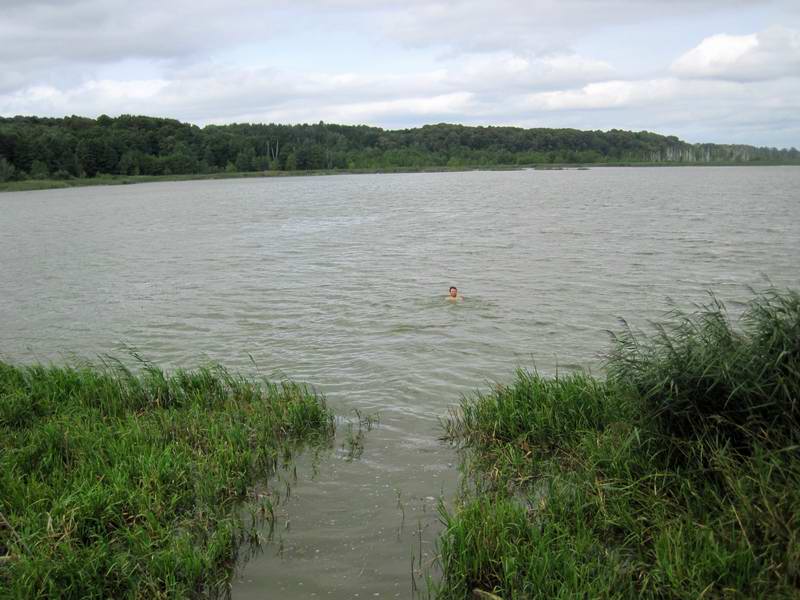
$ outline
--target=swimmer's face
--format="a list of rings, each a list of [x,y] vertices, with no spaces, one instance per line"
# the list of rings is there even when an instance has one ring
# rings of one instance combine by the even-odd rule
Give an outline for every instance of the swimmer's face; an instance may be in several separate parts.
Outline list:
[[[455,287],[450,287],[449,290],[449,295],[454,298],[457,297],[457,288]]]

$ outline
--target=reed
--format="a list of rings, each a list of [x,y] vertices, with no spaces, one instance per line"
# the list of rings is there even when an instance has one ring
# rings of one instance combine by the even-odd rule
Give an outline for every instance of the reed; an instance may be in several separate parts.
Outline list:
[[[675,314],[650,336],[626,330],[615,339],[605,381],[578,374],[550,379],[520,370],[512,384],[465,399],[445,424],[445,437],[463,448],[468,478],[474,482],[453,511],[441,510],[444,529],[439,546],[443,579],[435,591],[439,598],[466,598],[475,588],[507,598],[712,598],[794,598],[800,596],[800,455],[796,401],[799,388],[800,304],[797,293],[771,290],[753,299],[735,326],[719,301],[700,308],[695,315]]]
[[[333,418],[322,397],[298,383],[251,382],[218,366],[168,374],[148,363],[135,373],[117,362],[94,366],[15,366],[0,361],[0,540],[0,588],[6,598],[145,598],[225,595],[239,546],[247,534],[241,506],[252,496],[253,484],[264,482],[300,442],[329,443],[333,433]]]
[[[710,436],[721,436],[725,441],[742,448],[757,440],[765,444],[797,444],[800,431],[800,294],[794,291],[782,292],[772,289],[752,299],[741,318],[738,329],[734,326],[723,304],[715,298],[692,314],[685,314],[677,311],[650,336],[638,335],[627,327],[615,340],[608,367],[610,379],[633,386],[650,405],[666,433],[683,439],[704,439]]]

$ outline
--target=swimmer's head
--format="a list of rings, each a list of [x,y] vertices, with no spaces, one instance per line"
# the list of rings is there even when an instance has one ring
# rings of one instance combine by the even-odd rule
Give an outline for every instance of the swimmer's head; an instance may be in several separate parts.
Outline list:
[[[456,287],[455,286],[451,286],[449,289],[449,295],[454,298],[456,298],[458,293],[458,291]]]

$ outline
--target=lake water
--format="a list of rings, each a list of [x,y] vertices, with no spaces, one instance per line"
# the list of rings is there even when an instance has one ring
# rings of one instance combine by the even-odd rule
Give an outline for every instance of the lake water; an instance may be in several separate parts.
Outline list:
[[[380,413],[380,426],[368,434],[362,459],[349,462],[339,446],[315,460],[301,457],[274,543],[245,565],[234,582],[233,598],[409,597],[412,587],[412,555],[431,560],[436,530],[436,497],[453,498],[458,480],[454,452],[438,443],[438,419],[466,393],[512,377],[515,366],[537,367],[545,373],[584,367],[598,373],[610,330],[619,330],[619,316],[639,326],[664,314],[673,302],[682,307],[707,300],[706,290],[714,290],[735,311],[750,294],[746,286],[800,286],[800,167],[664,168],[358,175],[165,183],[0,194],[0,358],[15,362],[68,360],[105,354],[123,356],[132,348],[165,367],[192,367],[214,360],[239,371],[308,381],[326,394],[337,414]],[[457,285],[466,299],[455,306],[444,299],[449,285]]]

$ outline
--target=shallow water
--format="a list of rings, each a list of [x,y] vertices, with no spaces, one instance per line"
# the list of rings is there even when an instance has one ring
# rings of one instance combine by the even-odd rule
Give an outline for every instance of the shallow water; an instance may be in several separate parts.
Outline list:
[[[234,583],[233,598],[406,597],[411,594],[411,560],[422,552],[430,561],[436,526],[436,497],[452,497],[458,479],[453,452],[437,443],[438,419],[465,393],[511,377],[516,366],[538,367],[542,372],[583,367],[599,372],[610,329],[617,330],[619,316],[639,326],[659,317],[674,303],[684,307],[706,300],[711,288],[735,310],[750,295],[747,286],[800,284],[800,167],[703,168],[699,167],[376,175],[204,181],[0,194],[0,356],[10,361],[63,360],[107,353],[120,356],[132,348],[161,365],[191,367],[214,359],[240,371],[305,380],[324,392],[337,412],[348,417],[353,409],[380,414],[380,426],[368,434],[362,459],[349,462],[339,444],[318,461],[302,457],[290,499],[281,506],[283,522],[274,542],[245,566]],[[457,285],[466,299],[455,305],[445,300],[448,286]]]

